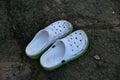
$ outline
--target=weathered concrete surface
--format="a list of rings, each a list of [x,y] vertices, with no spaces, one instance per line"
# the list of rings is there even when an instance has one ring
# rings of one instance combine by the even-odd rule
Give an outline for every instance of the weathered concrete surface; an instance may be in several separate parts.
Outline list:
[[[0,3],[0,80],[55,80],[119,80],[120,78],[120,44],[120,9],[119,0],[113,1],[115,0],[28,0],[1,0]],[[60,68],[54,71],[50,72],[43,70],[39,63],[39,60],[32,60],[28,58],[25,54],[24,50],[26,46],[32,38],[37,31],[43,28],[53,22],[61,19],[66,19],[72,23],[74,27],[74,30],[78,29],[82,29],[85,30],[88,35],[90,43],[87,53],[87,54],[76,60],[72,62],[67,64]],[[95,59],[94,56],[97,56],[95,55],[99,56],[100,60]]]

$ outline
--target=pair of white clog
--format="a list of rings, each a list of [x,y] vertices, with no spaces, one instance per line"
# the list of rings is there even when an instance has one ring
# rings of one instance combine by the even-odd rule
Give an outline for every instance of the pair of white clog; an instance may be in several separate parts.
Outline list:
[[[36,59],[40,57],[40,63],[44,69],[45,68],[47,70],[53,70],[61,66],[66,63],[68,63],[68,62],[77,58],[83,54],[84,54],[88,46],[88,38],[86,34],[83,30],[77,30],[73,32],[71,31],[73,31],[73,27],[72,27],[71,23],[65,20],[61,20],[57,21],[51,24],[45,28],[39,31],[28,45],[25,50],[27,55],[28,56],[33,59]]]

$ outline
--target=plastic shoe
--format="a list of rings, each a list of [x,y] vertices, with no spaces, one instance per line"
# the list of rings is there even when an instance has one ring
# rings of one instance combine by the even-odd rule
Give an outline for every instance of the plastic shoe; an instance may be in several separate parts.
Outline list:
[[[40,62],[43,68],[45,68],[47,70],[53,70],[63,65],[64,64],[69,62],[70,61],[75,59],[79,57],[83,54],[84,54],[87,49],[88,45],[88,39],[86,33],[82,30],[78,30],[72,33],[66,37],[62,39],[57,40],[42,56],[41,55]]]
[[[43,29],[39,31],[28,45],[26,48],[25,53],[26,51],[27,56],[28,56],[33,59],[35,59],[39,58],[42,53],[48,49],[50,45],[58,39],[59,39],[66,36],[67,35],[72,32],[73,28],[71,24],[72,23],[67,22],[69,21],[64,20],[60,20],[58,21],[57,21],[51,24],[44,29]]]

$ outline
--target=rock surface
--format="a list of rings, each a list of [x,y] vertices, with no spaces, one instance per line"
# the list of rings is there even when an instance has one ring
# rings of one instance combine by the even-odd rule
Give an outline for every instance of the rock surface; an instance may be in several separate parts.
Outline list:
[[[10,0],[1,0],[0,3],[0,80],[55,80],[120,80],[120,26],[120,1],[118,0],[63,0]],[[60,68],[54,71],[50,72],[45,71],[40,65],[39,63],[39,59],[37,60],[32,60],[28,58],[25,54],[24,50],[26,46],[30,41],[37,31],[38,31],[53,22],[61,19],[65,19],[69,21],[73,24],[74,28],[74,30],[79,29],[84,29],[87,34],[89,38],[89,47],[87,53],[86,51],[87,54],[76,60],[67,64]],[[99,55],[100,56],[100,60],[95,60],[93,56],[95,55]]]

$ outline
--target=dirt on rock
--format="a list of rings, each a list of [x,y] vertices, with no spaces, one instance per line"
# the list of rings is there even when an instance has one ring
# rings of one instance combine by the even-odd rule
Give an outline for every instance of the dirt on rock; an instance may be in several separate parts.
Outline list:
[[[0,80],[120,80],[120,4],[120,0],[28,0],[0,0]],[[39,59],[37,60],[33,60],[29,58],[25,55],[25,48],[28,43],[29,43],[36,33],[38,31],[42,29],[51,23],[57,20],[62,20],[60,19],[65,19],[72,23],[75,31],[77,29],[82,29],[87,33],[89,40],[89,47],[85,55],[76,60],[69,63],[65,65],[60,68],[50,72],[45,70],[40,66]]]

